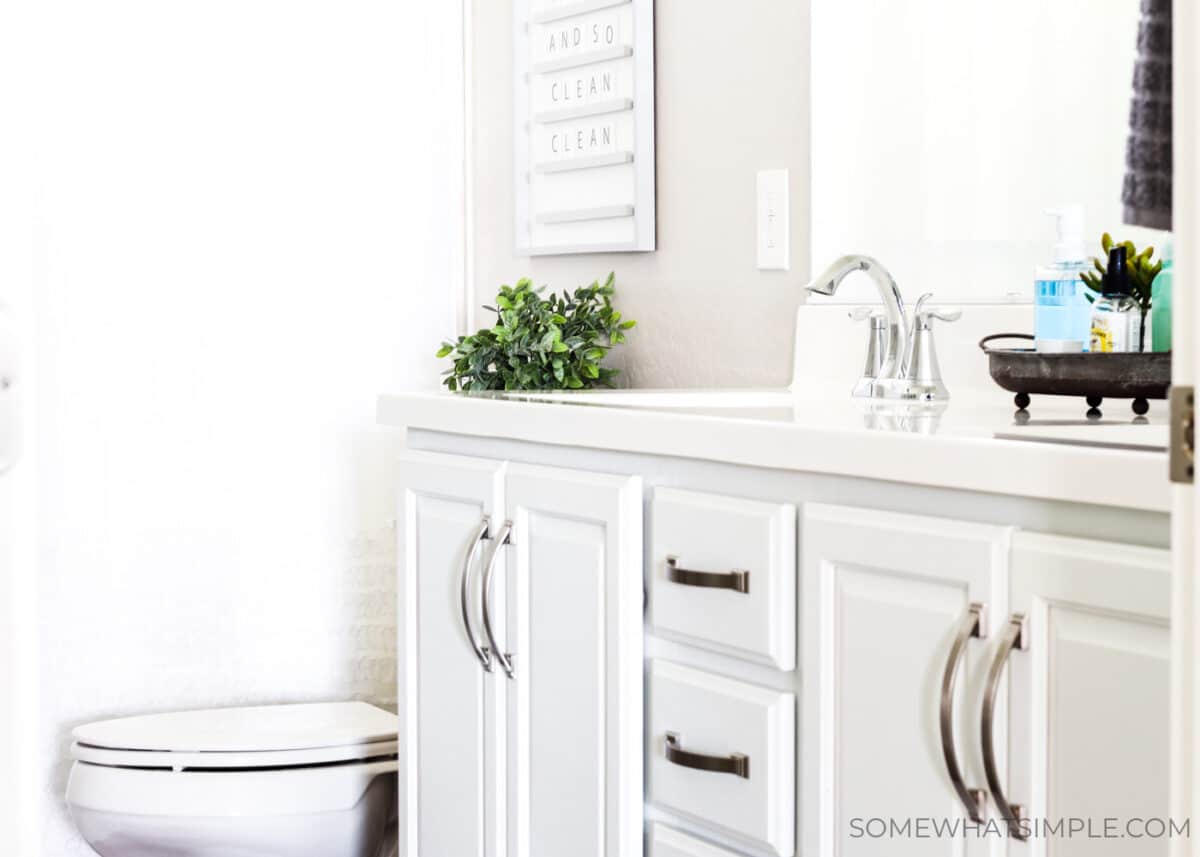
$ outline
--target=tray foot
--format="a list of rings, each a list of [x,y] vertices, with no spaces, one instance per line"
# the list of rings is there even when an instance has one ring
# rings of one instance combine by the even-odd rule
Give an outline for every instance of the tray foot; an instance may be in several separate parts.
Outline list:
[[[1031,398],[1028,394],[1021,392],[1023,393],[1017,393],[1014,398],[1014,403],[1019,410],[1026,410],[1031,402]]]
[[[1143,416],[1149,412],[1149,401],[1143,398],[1135,398],[1132,403],[1132,411],[1138,416]]]

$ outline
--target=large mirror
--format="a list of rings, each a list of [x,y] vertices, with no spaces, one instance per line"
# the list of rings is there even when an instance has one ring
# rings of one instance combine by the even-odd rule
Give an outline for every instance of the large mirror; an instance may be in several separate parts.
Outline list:
[[[1049,262],[1056,229],[1044,210],[1070,202],[1082,205],[1089,253],[1097,253],[1101,232],[1159,246],[1163,233],[1122,225],[1121,191],[1140,11],[1139,0],[1007,0],[1002,4],[957,0],[812,0],[812,263],[815,271],[847,251],[874,255],[891,271],[909,299],[931,290],[940,302],[1006,302],[1031,300],[1035,267]],[[864,277],[839,292],[838,300],[876,299]]]

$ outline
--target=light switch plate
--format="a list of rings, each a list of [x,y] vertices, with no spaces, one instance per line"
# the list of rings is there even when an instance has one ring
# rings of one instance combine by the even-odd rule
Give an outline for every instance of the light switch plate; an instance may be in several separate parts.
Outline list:
[[[761,270],[790,270],[790,255],[789,174],[787,169],[760,170],[757,175],[757,267]]]

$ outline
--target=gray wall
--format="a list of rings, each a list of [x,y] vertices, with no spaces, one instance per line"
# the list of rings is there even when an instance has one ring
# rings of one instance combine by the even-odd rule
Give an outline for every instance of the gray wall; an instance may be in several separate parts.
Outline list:
[[[658,251],[651,253],[527,258],[513,254],[512,75],[512,8],[509,0],[491,0],[474,5],[474,295],[476,305],[491,304],[497,286],[525,275],[556,290],[583,285],[616,270],[618,306],[626,317],[639,320],[617,364],[625,367],[624,383],[639,387],[780,386],[789,381],[794,312],[809,269],[809,125],[808,0],[757,0],[732,7],[687,0],[656,0],[656,98]],[[758,168],[790,168],[792,271],[758,272],[755,257],[755,181]],[[490,323],[490,314],[478,312],[475,326]]]

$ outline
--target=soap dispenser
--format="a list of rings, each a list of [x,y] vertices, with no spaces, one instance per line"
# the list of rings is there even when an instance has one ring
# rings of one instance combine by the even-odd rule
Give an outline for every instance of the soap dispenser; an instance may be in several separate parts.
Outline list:
[[[1041,352],[1059,352],[1089,350],[1091,305],[1087,297],[1087,288],[1080,276],[1087,268],[1082,205],[1072,204],[1046,210],[1046,214],[1055,219],[1057,239],[1053,249],[1053,263],[1037,268],[1034,287],[1036,349]]]

